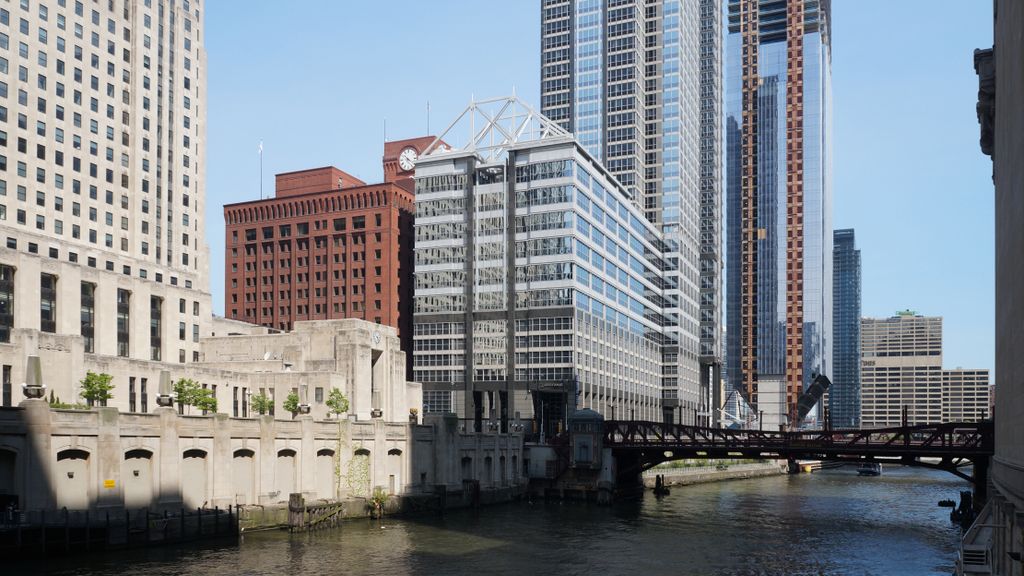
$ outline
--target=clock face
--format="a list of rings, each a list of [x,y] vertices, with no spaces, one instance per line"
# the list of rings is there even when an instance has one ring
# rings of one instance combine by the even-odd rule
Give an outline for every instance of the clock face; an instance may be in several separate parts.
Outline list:
[[[410,171],[414,169],[417,156],[417,151],[413,148],[410,147],[403,149],[399,156],[399,164],[403,171]]]

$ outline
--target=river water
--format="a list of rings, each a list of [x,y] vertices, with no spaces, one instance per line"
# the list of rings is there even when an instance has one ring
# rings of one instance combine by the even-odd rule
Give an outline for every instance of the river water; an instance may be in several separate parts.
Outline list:
[[[209,576],[225,574],[270,575],[426,575],[543,574],[572,575],[617,574],[743,575],[951,575],[960,531],[948,518],[949,509],[936,506],[939,499],[955,498],[970,485],[947,473],[887,466],[882,477],[860,479],[852,467],[793,476],[779,476],[673,488],[671,495],[658,499],[649,494],[642,501],[606,507],[576,503],[526,502],[429,517],[350,522],[337,529],[308,534],[269,532],[246,534],[238,545],[140,551],[53,561],[46,566],[14,567],[32,573],[152,576],[186,574]]]

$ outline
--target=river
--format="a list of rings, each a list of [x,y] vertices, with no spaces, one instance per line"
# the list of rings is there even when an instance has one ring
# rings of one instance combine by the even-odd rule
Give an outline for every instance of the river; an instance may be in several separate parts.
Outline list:
[[[669,496],[606,507],[578,503],[526,502],[428,517],[351,522],[338,529],[294,536],[280,531],[246,534],[238,545],[159,549],[52,561],[46,566],[14,566],[16,572],[133,576],[246,574],[251,575],[430,575],[537,574],[580,575],[611,574],[749,575],[951,575],[960,531],[948,518],[949,509],[937,507],[938,500],[956,497],[970,485],[945,472],[887,466],[883,477],[859,478],[852,467],[793,476],[780,476],[678,487]]]

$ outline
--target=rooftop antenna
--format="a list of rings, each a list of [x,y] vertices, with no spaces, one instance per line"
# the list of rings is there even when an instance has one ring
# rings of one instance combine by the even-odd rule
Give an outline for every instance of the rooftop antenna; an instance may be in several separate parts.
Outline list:
[[[263,142],[261,138],[258,146],[259,162],[259,166],[260,174],[259,172],[260,186],[260,196],[261,200],[264,199],[263,184]]]

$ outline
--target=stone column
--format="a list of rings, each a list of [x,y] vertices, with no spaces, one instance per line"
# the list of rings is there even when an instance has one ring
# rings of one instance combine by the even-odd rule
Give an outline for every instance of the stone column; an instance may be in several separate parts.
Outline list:
[[[170,508],[180,507],[182,502],[181,473],[182,457],[179,440],[179,428],[180,420],[176,411],[173,407],[158,407],[153,411],[160,416],[161,432],[159,450],[159,489],[157,502],[160,506]]]
[[[52,428],[51,411],[47,402],[42,399],[27,399],[18,404],[23,411],[26,430],[26,448],[24,455],[22,486],[25,494],[24,499],[20,504],[21,508],[26,510],[41,509],[49,509],[54,507],[53,487],[56,481],[52,476],[52,466],[55,456],[52,452],[51,439]]]
[[[96,408],[97,418],[96,478],[98,486],[96,496],[96,508],[123,507],[123,479],[120,477],[123,457],[120,439],[119,422],[119,413],[116,408],[106,407]],[[107,480],[112,480],[114,484],[110,485]]]
[[[371,494],[376,487],[381,486],[386,486],[388,477],[387,470],[387,465],[388,449],[386,439],[386,429],[384,421],[380,419],[375,419],[372,421],[373,429],[373,447],[371,453],[371,463],[370,461],[371,472],[370,476],[371,482]]]
[[[300,448],[298,456],[299,460],[299,476],[296,488],[302,492],[307,499],[313,499],[317,498],[316,467],[316,452],[314,442],[314,421],[311,415],[305,414],[298,417],[301,433]]]
[[[255,498],[258,503],[264,504],[268,503],[265,495],[275,489],[276,449],[276,440],[274,420],[273,416],[266,415],[259,417],[260,431],[259,448],[257,452],[257,482]],[[274,498],[273,502],[278,501]]]
[[[338,443],[338,452],[336,456],[338,463],[339,477],[335,479],[337,486],[337,499],[343,499],[349,497],[348,471],[353,457],[353,448],[351,443],[352,427],[352,420],[355,416],[351,416],[340,419],[338,425],[338,432],[340,440]]]
[[[233,455],[231,443],[231,421],[225,413],[215,413],[213,417],[213,448],[210,461],[211,466],[212,486],[210,494],[213,505],[223,507],[235,504],[235,490],[233,484]]]

